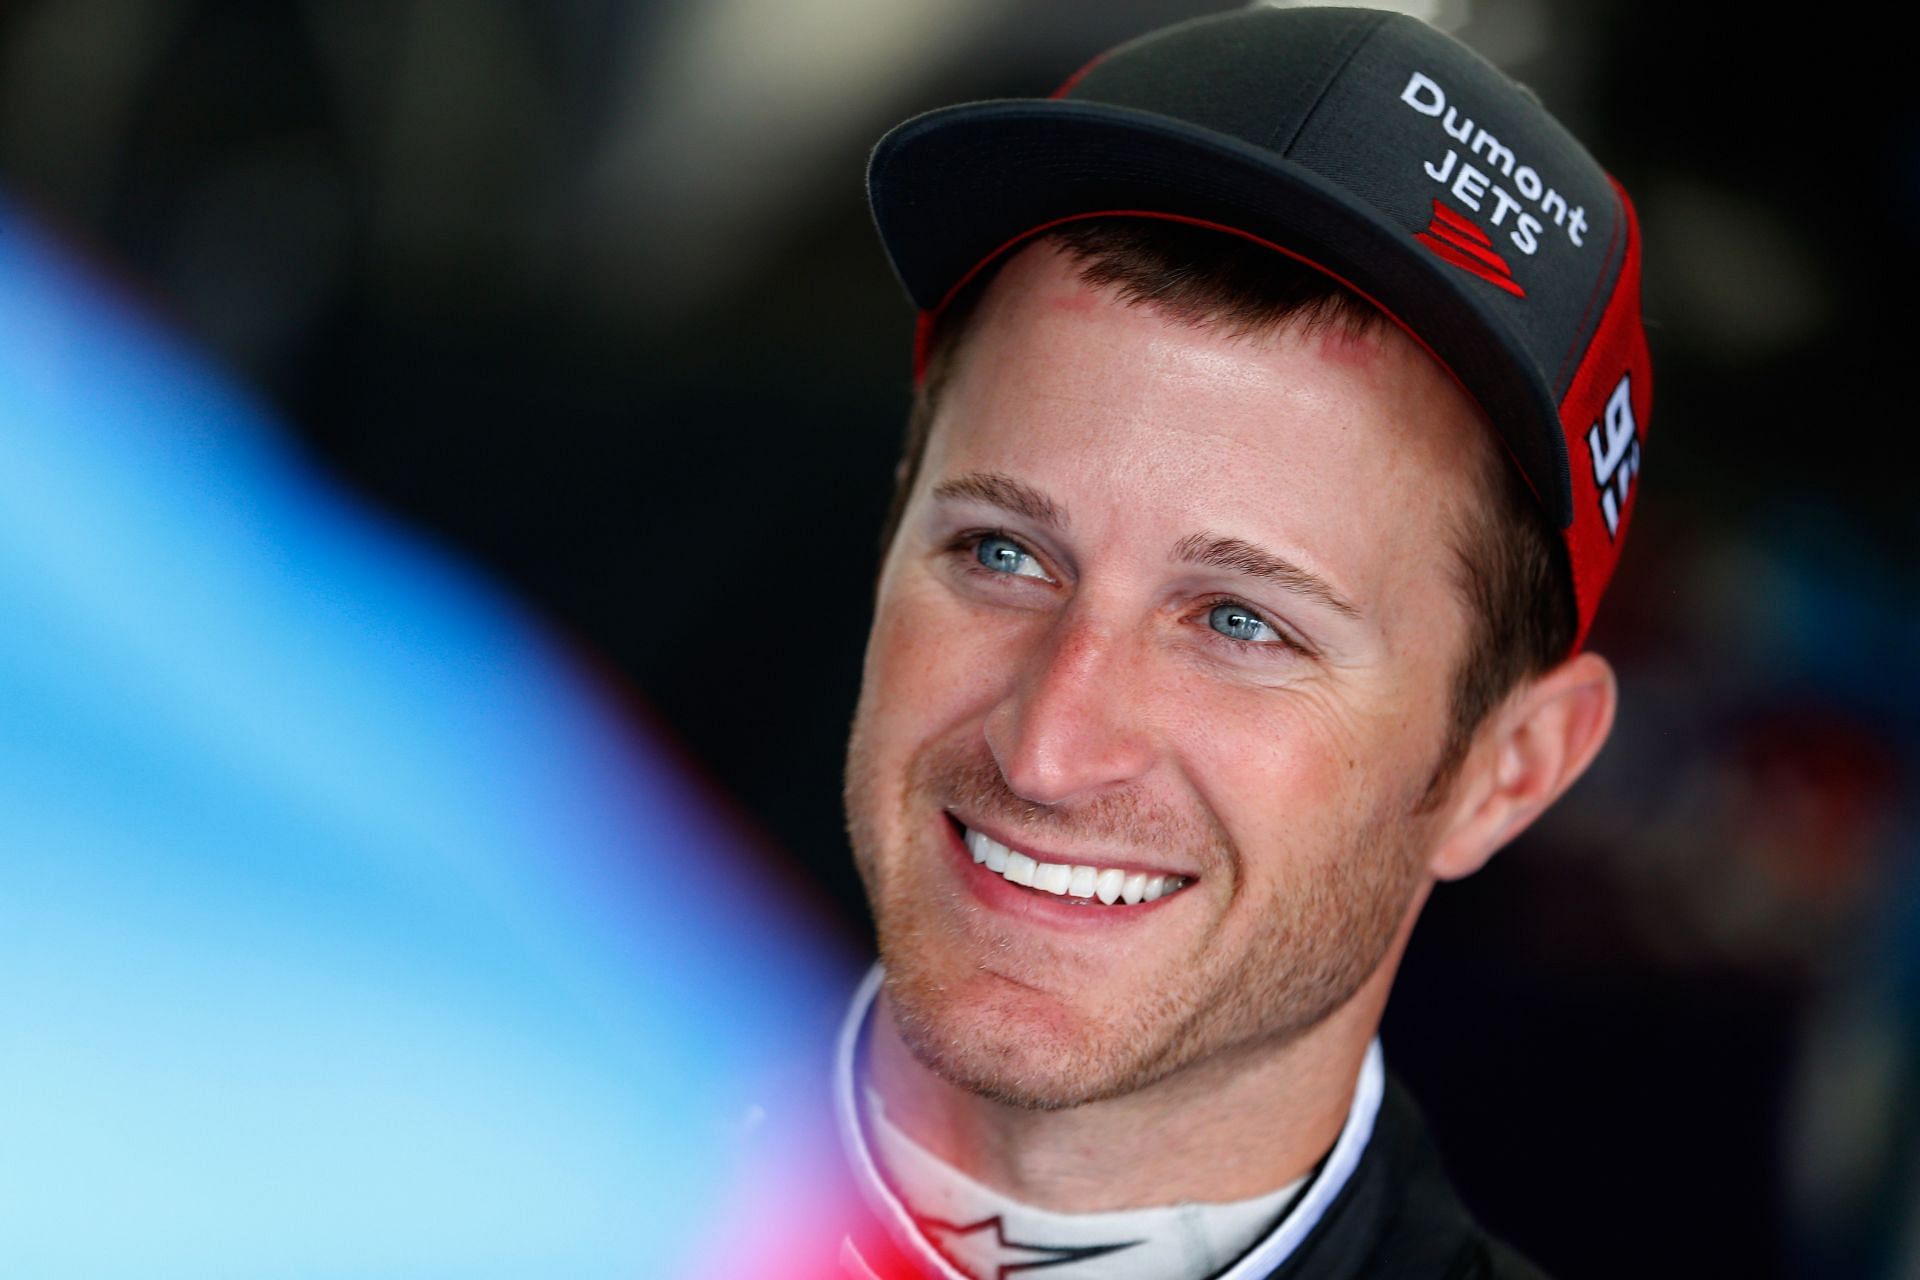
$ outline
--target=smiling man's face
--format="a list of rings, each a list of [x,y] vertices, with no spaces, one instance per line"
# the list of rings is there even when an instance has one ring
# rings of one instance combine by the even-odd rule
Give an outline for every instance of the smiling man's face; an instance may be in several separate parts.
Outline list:
[[[990,287],[948,387],[881,579],[848,761],[848,824],[879,932],[889,1015],[914,1055],[952,1083],[1022,1106],[1063,1107],[1130,1092],[1186,1068],[1291,1042],[1385,979],[1428,885],[1430,832],[1420,804],[1443,744],[1452,671],[1467,625],[1453,582],[1453,504],[1473,500],[1485,429],[1455,385],[1397,330],[1298,329],[1247,339],[1176,321],[1081,282],[1071,260],[1044,242],[1020,253]]]

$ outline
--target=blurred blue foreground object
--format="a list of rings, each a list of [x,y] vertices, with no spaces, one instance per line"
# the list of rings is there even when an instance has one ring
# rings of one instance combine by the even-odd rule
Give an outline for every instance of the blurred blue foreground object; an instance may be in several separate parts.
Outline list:
[[[846,982],[773,873],[660,749],[610,709],[561,646],[492,589],[319,479],[258,411],[0,203],[0,1274],[11,1278],[630,1277],[700,1273],[701,1236],[741,1193],[737,1144],[787,1098],[776,1083]]]

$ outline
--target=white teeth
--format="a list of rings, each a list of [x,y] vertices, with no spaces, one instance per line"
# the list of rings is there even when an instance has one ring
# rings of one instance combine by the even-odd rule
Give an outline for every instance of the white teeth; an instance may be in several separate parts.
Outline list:
[[[1150,902],[1185,887],[1188,882],[1183,876],[1131,873],[1115,868],[1040,862],[981,833],[965,829],[964,842],[975,863],[984,865],[1010,882],[1056,895],[1111,905],[1122,901],[1129,905]]]
[[[976,863],[986,865],[991,872],[1004,873],[1008,864],[1009,852],[1006,846],[976,831],[966,830],[965,842]]]

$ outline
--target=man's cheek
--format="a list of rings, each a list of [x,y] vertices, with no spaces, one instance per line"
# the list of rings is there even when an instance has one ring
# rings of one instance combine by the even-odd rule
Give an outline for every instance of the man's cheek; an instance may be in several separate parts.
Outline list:
[[[942,620],[924,587],[901,587],[887,593],[878,604],[867,656],[866,675],[870,695],[879,698],[883,709],[890,710],[901,693],[925,682],[928,673],[938,665],[944,645],[941,638]]]
[[[972,717],[981,718],[1009,689],[1019,670],[1019,656],[1034,620],[1020,615],[1009,616],[925,593],[891,603],[876,622],[867,671],[868,690],[881,714],[898,723],[944,726]]]

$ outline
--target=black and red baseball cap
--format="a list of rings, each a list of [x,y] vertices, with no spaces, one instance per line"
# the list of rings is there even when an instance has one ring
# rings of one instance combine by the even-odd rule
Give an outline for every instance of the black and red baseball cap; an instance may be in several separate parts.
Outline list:
[[[1375,305],[1449,372],[1494,426],[1567,545],[1578,615],[1577,650],[1615,566],[1632,512],[1653,384],[1640,309],[1639,227],[1626,194],[1532,94],[1459,42],[1408,16],[1370,9],[1259,7],[1187,21],[1128,42],[1096,58],[1047,98],[975,102],[932,111],[898,125],[876,144],[867,174],[873,215],[895,270],[921,314],[921,358],[942,308],[978,271],[1033,235],[1078,218],[1119,215],[1165,218],[1239,234],[1323,271]]]

